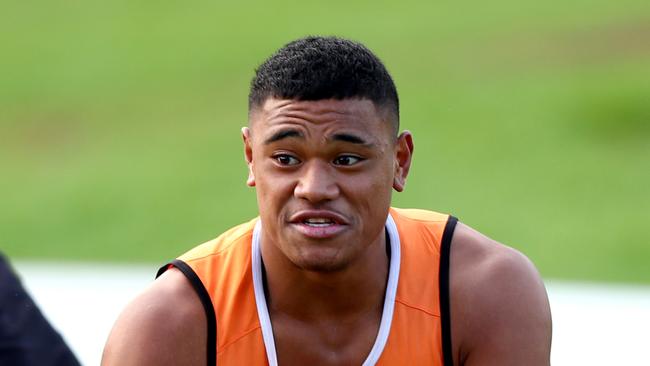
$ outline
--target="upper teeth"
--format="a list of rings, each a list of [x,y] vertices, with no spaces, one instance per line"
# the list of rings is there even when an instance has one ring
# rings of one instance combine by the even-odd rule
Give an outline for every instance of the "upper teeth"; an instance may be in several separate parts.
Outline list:
[[[310,218],[305,220],[305,223],[310,224],[330,224],[332,221],[330,219],[324,218]]]

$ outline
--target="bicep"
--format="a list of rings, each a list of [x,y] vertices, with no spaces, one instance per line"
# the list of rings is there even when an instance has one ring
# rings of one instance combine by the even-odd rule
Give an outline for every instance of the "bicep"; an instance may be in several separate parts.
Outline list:
[[[108,338],[102,360],[103,366],[120,365],[205,365],[207,325],[202,307],[183,275],[178,270],[171,270],[164,274],[127,306],[118,318]]]
[[[471,343],[464,365],[550,365],[551,329],[551,315],[546,291],[537,271],[529,260],[517,252],[512,251],[495,260],[484,275],[485,283],[474,299],[476,311],[472,315],[473,319]]]

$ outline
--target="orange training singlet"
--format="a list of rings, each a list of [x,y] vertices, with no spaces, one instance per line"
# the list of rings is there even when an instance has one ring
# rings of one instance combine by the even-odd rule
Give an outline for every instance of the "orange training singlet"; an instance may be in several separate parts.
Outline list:
[[[386,223],[390,247],[390,260],[388,280],[383,311],[377,338],[362,366],[421,365],[452,365],[449,306],[449,250],[453,233],[457,220],[452,216],[421,210],[391,208]],[[172,266],[178,268],[189,280],[203,303],[208,321],[207,354],[208,365],[277,365],[273,334],[265,299],[260,248],[261,220],[255,219],[227,231],[217,238],[194,248],[161,269],[159,275]]]

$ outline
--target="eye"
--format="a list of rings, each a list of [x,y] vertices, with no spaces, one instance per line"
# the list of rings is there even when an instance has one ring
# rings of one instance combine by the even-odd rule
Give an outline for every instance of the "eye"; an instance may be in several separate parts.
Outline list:
[[[290,155],[286,154],[279,154],[272,157],[281,165],[286,166],[291,166],[296,165],[300,163],[300,160]]]
[[[346,166],[350,166],[355,164],[363,160],[362,158],[356,156],[350,155],[342,155],[334,159],[333,164],[335,165]]]

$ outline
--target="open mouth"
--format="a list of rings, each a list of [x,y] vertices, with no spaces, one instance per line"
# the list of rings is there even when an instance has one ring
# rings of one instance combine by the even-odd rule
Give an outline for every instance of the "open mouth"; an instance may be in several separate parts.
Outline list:
[[[340,234],[349,228],[349,225],[346,217],[336,212],[328,210],[302,210],[290,217],[289,222],[295,230],[307,237],[318,239],[330,238]]]
[[[325,227],[336,224],[333,220],[326,218],[309,218],[304,220],[303,219],[302,223],[311,227]]]

